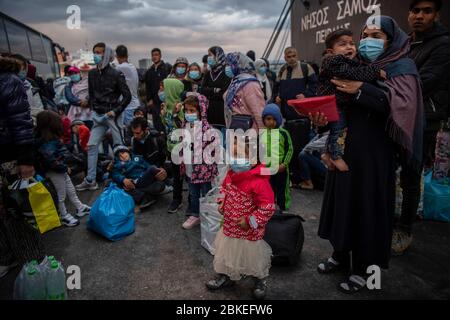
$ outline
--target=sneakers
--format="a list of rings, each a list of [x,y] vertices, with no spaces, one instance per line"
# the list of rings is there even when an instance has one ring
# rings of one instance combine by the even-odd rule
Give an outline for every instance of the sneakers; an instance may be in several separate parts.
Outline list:
[[[172,192],[173,192],[173,187],[171,186],[167,186],[166,184],[165,189],[158,195],[163,195],[168,194]]]
[[[98,184],[94,181],[95,182],[89,183],[85,178],[82,183],[76,186],[76,191],[87,191],[85,190],[94,191],[99,189],[99,188]]]
[[[214,291],[217,290],[232,286],[235,284],[228,276],[224,275],[218,275],[215,279],[211,280],[206,283],[206,287],[210,290]]]
[[[391,251],[393,256],[399,256],[403,255],[405,251],[409,248],[412,243],[413,238],[412,235],[407,233],[407,232],[399,230],[394,230],[392,241]]]
[[[149,198],[145,198],[142,202],[140,206],[139,207],[141,210],[149,207],[157,202],[156,199]]]
[[[74,227],[79,225],[80,224],[79,220],[75,219],[71,214],[66,214],[65,216],[61,217],[61,223],[68,227]]]
[[[81,209],[77,210],[76,214],[75,214],[77,218],[81,218],[85,216],[90,214],[91,207],[90,207],[86,205],[84,205]]]
[[[267,292],[267,281],[268,280],[264,279],[263,280],[257,279],[255,285],[254,292],[253,290],[253,295],[256,300],[261,300],[265,299]]]
[[[200,218],[193,216],[191,216],[183,223],[182,228],[186,230],[190,230],[194,228],[196,226],[200,224]]]
[[[168,213],[172,213],[171,214],[175,213],[182,207],[182,203],[177,201],[172,201],[172,202],[168,209]]]

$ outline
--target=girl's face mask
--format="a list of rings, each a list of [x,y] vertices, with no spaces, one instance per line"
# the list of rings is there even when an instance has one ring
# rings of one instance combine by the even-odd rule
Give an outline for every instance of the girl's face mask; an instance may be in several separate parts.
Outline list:
[[[198,121],[198,115],[195,113],[186,113],[185,116],[186,121],[190,123],[194,123],[194,122]]]
[[[231,162],[230,167],[231,165],[231,170],[235,173],[241,173],[249,171],[252,167],[252,164],[251,164],[249,159],[241,158],[231,158],[230,161]]]
[[[76,75],[71,75],[70,77],[72,82],[76,83],[81,81],[81,75],[79,74],[74,74]]]

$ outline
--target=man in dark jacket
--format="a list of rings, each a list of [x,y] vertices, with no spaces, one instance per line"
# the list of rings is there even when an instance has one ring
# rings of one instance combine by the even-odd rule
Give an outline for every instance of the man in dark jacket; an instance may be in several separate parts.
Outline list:
[[[153,65],[147,71],[145,75],[146,96],[147,100],[147,105],[152,115],[153,120],[153,124],[156,130],[160,132],[164,132],[165,130],[160,118],[160,112],[161,102],[158,96],[159,91],[161,82],[168,77],[171,71],[172,67],[170,64],[164,62],[161,58],[161,49],[155,48],[151,51]]]
[[[299,117],[295,110],[287,105],[287,101],[293,99],[298,99],[316,96],[318,78],[313,68],[307,64],[299,61],[297,49],[290,47],[285,49],[285,57],[286,63],[280,70],[274,89],[275,102],[279,105],[284,118],[288,121],[298,119]]]
[[[133,137],[131,141],[132,150],[133,154],[139,155],[143,157],[149,164],[154,165],[158,167],[164,167],[166,159],[166,142],[164,136],[155,130],[150,130],[147,120],[144,118],[135,118],[131,124],[131,130],[133,134]]]
[[[110,64],[114,57],[113,50],[102,43],[97,43],[93,49],[95,62],[97,67],[89,72],[88,82],[89,88],[89,104],[94,113],[93,117],[94,123],[88,145],[88,174],[84,181],[76,187],[77,191],[93,190],[97,190],[98,186],[96,182],[98,154],[98,148],[108,130],[111,130],[114,145],[123,145],[122,125],[123,121],[122,114],[131,101],[131,94],[126,82],[125,77],[121,72],[111,67]]]
[[[415,0],[411,2],[408,21],[412,31],[412,40],[410,56],[416,63],[422,81],[426,120],[424,136],[424,166],[429,168],[433,166],[437,132],[440,128],[441,122],[448,120],[447,110],[449,103],[450,71],[450,33],[439,21],[439,13],[442,8],[442,0]],[[403,192],[402,214],[393,236],[392,250],[394,255],[402,255],[412,242],[412,225],[415,220],[421,195],[421,173],[409,167],[403,160],[402,162],[401,185]]]
[[[13,267],[14,262],[24,263],[33,260],[41,260],[44,255],[43,247],[39,233],[24,220],[22,213],[17,211],[12,203],[4,202],[8,197],[2,193],[7,191],[8,180],[14,180],[20,177],[26,179],[34,176],[34,167],[33,146],[34,142],[33,129],[33,124],[30,112],[30,107],[24,85],[17,75],[20,70],[20,65],[13,59],[0,57],[0,149],[4,152],[0,152],[0,272],[0,279]]]

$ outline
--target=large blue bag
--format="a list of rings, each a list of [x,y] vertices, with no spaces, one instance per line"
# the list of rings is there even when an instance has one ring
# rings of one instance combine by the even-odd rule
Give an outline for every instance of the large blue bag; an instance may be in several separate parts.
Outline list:
[[[433,220],[446,222],[450,222],[450,186],[438,183],[432,179],[432,173],[429,173],[425,178],[424,210],[424,218],[427,220]]]
[[[135,229],[134,206],[135,206],[133,198],[122,189],[118,188],[116,184],[112,183],[100,196],[95,202],[92,207],[89,220],[87,224],[88,229],[97,233],[112,241],[118,241],[133,233]]]

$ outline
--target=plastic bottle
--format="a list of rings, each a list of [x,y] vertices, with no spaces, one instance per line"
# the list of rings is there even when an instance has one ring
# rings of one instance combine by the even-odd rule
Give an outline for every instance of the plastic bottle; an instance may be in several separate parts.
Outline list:
[[[24,281],[23,287],[24,293],[24,299],[29,300],[45,300],[46,296],[46,291],[45,282],[43,277],[40,271],[34,264],[27,265]]]
[[[47,293],[47,300],[66,300],[66,281],[64,269],[62,267],[57,261],[53,260],[51,263],[51,267],[47,275],[46,281]]]

